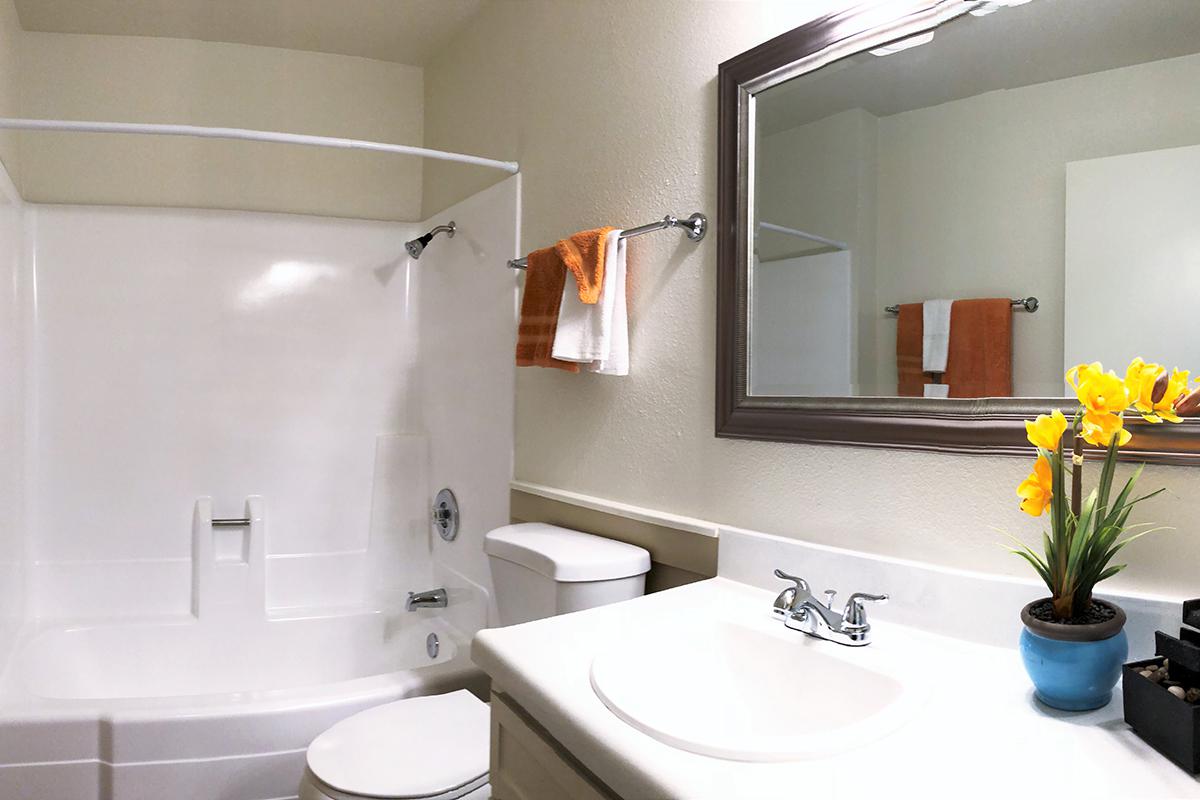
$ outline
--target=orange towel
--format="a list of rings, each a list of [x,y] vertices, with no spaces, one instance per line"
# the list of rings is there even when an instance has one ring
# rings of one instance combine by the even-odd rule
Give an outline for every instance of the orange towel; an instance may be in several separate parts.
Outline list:
[[[604,279],[605,241],[608,233],[615,229],[609,226],[578,232],[567,238],[559,241],[555,246],[555,250],[562,262],[574,275],[578,284],[580,301],[586,304],[596,304],[599,299]]]
[[[550,367],[579,373],[579,364],[571,362],[560,361],[552,357],[553,346],[566,275],[566,269],[554,246],[535,251],[528,255],[524,292],[521,307],[516,350],[516,366],[531,366]]]
[[[896,357],[898,376],[898,395],[905,397],[921,397],[924,393],[923,387],[927,380],[923,370],[923,307],[921,303],[911,303],[899,305],[896,350]]]
[[[958,300],[951,305],[950,339],[946,371],[941,381],[949,385],[949,396],[953,398],[1008,397],[1012,395],[1012,330],[1013,310],[1009,298]]]

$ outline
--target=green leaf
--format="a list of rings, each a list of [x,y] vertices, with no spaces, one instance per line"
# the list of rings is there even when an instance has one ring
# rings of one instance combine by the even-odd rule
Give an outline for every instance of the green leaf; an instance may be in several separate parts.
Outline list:
[[[1092,530],[1091,525],[1094,517],[1097,498],[1097,490],[1093,490],[1084,502],[1068,556],[1066,574],[1072,577],[1077,577],[1081,571],[1081,564],[1080,560],[1086,546],[1092,538]],[[1071,583],[1077,583],[1073,579]]]
[[[1052,475],[1051,523],[1056,559],[1054,567],[1055,574],[1061,576],[1065,570],[1067,553],[1069,546],[1069,533],[1068,524],[1069,506],[1067,502],[1064,463],[1064,448],[1063,441],[1061,438],[1051,460]]]
[[[1101,509],[1107,508],[1114,477],[1119,447],[1118,442],[1119,437],[1113,436],[1104,461],[1098,487],[1098,503]]]
[[[1144,469],[1144,464],[1138,466],[1127,482],[1115,501],[1111,505],[1108,512],[1109,518],[1108,522],[1111,524],[1113,515],[1119,514],[1125,509],[1128,499]]]
[[[1010,549],[1010,552],[1023,558],[1034,568],[1045,583],[1052,594],[1055,592],[1056,588],[1051,579],[1049,572],[1037,558],[1030,553],[1017,549]]]

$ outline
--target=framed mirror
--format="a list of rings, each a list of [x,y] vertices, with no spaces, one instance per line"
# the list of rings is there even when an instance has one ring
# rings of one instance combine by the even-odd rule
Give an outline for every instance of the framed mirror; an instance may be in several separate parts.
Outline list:
[[[717,436],[978,453],[1027,453],[1024,419],[1070,403],[1064,372],[1077,363],[1099,361],[1122,376],[1133,357],[1200,372],[1200,225],[1200,4],[1169,0],[878,0],[797,28],[719,66],[719,148]],[[1137,460],[1200,464],[1200,420],[1152,425],[1129,413],[1134,442],[1122,450]]]

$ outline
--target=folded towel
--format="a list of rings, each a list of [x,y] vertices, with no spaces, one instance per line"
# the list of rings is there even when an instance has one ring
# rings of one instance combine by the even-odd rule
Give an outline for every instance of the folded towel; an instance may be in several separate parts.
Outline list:
[[[624,309],[625,291],[624,244],[620,239],[620,231],[613,229],[607,235],[604,247],[605,261],[603,269],[604,280],[597,304],[586,304],[581,300],[576,282],[564,281],[552,356],[559,360],[587,364],[590,371],[605,371],[593,365],[612,361],[615,340],[618,304]],[[622,326],[628,325],[623,312],[619,321]]]
[[[946,369],[951,332],[951,300],[933,300],[922,303],[923,321],[923,330],[922,353],[923,371],[927,372],[944,373]]]
[[[611,310],[611,317],[607,323],[609,334],[608,354],[592,364],[590,370],[605,375],[625,376],[629,374],[629,353],[627,295],[627,242],[620,238],[620,231],[615,231],[615,238],[608,244],[614,255],[608,263],[604,292],[608,294],[607,300],[602,296],[600,303]]]
[[[945,384],[926,383],[923,388],[923,396],[927,398],[948,398],[950,386]]]
[[[922,367],[923,322],[922,303],[911,303],[899,305],[897,326],[896,357],[898,377],[897,395],[905,397],[923,397],[923,385],[927,382]]]
[[[562,262],[574,275],[578,284],[580,300],[586,304],[597,304],[603,287],[605,262],[605,248],[607,236],[614,228],[603,227],[595,229],[578,232],[556,244],[555,249]]]
[[[1012,335],[1013,313],[1011,301],[1007,298],[955,300],[951,314],[949,352],[943,382],[950,387],[950,396],[962,398],[987,397],[1008,397],[1012,395]]]
[[[573,372],[579,372],[578,364],[556,360],[552,355],[563,288],[566,278],[566,268],[555,249],[551,246],[528,254],[524,293],[521,305],[516,352],[516,366],[530,366],[551,367]]]

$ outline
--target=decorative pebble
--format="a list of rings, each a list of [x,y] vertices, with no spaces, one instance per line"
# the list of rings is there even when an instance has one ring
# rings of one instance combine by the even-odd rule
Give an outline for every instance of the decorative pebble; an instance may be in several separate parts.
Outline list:
[[[1149,669],[1141,670],[1139,674],[1143,677],[1149,677],[1154,674],[1155,670]]]
[[[1185,699],[1186,693],[1184,689],[1180,686],[1171,686],[1166,690],[1173,695],[1181,699]]]
[[[1193,687],[1187,690],[1184,699],[1188,702],[1193,704],[1200,700],[1200,688]]]
[[[1148,678],[1150,680],[1155,683],[1161,683],[1166,679],[1168,674],[1166,670],[1160,669],[1152,673]]]

